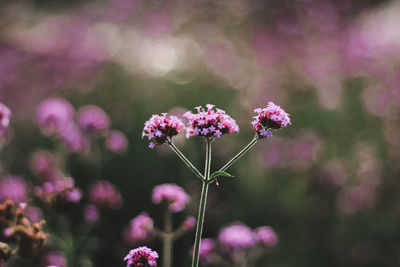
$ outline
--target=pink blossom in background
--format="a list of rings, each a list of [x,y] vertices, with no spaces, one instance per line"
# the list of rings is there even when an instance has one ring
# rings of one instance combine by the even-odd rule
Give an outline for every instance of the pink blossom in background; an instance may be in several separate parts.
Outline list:
[[[28,198],[29,187],[25,180],[18,176],[8,175],[1,179],[0,180],[0,201],[3,201],[7,199],[11,199],[15,202],[19,203],[21,202],[25,202],[29,199]]]
[[[156,262],[159,257],[157,252],[152,250],[147,247],[144,246],[131,250],[128,254],[124,259],[124,261],[127,261],[127,267],[156,267],[157,263]]]
[[[87,204],[84,208],[84,217],[86,221],[90,223],[94,223],[97,222],[100,218],[100,214],[98,209],[97,206],[91,204]]]
[[[89,199],[92,203],[100,207],[107,208],[115,209],[119,209],[122,205],[123,201],[122,197],[117,187],[108,181],[102,180],[90,186],[88,191]]]
[[[126,137],[123,133],[119,131],[113,130],[114,131],[110,131],[107,137],[106,142],[106,148],[111,152],[119,154],[125,152],[128,146],[128,142]]]
[[[256,228],[255,231],[254,231],[259,242],[260,242],[267,246],[275,246],[278,242],[279,240],[277,235],[273,229],[269,226],[263,226]]]
[[[210,238],[203,238],[201,241],[199,252],[199,259],[206,264],[210,263],[212,261],[211,256],[210,254],[215,250],[217,245],[215,240]]]
[[[241,223],[236,223],[229,226],[223,227],[219,233],[218,238],[219,242],[223,248],[229,251],[233,250],[237,250],[248,249],[254,246],[257,241],[257,237],[255,233],[247,226]]]
[[[172,212],[178,212],[182,211],[185,207],[185,205],[189,202],[190,198],[186,193],[183,188],[175,184],[162,184],[155,187],[154,188],[152,192],[152,199],[155,204],[159,204],[163,201],[166,201],[169,205],[169,210]]]
[[[186,218],[182,225],[184,229],[188,230],[193,229],[196,225],[196,218],[192,216],[191,216],[187,218]]]
[[[153,236],[154,232],[154,226],[153,219],[145,212],[143,212],[131,220],[128,228],[124,233],[124,238],[127,242],[132,244],[150,239]]]
[[[29,164],[30,168],[35,175],[39,176],[40,179],[47,181],[51,180],[55,180],[59,178],[61,178],[60,175],[57,170],[57,166],[56,160],[52,154],[49,151],[41,150],[33,153],[30,157],[30,159]]]
[[[110,121],[109,117],[100,107],[92,105],[83,107],[79,110],[77,120],[78,124],[85,133],[91,134],[102,133],[108,131],[110,125]]]
[[[74,114],[74,110],[71,104],[67,100],[60,98],[48,98],[40,103],[36,110],[36,120],[39,125],[45,134],[50,134],[59,133],[72,121]]]
[[[44,261],[46,264],[46,266],[52,266],[63,267],[67,267],[67,261],[64,254],[62,252],[58,251],[50,251],[52,252],[48,252],[44,257]]]
[[[63,129],[60,134],[60,137],[65,144],[67,148],[70,152],[77,153],[82,153],[87,152],[90,148],[90,141],[89,139],[81,130],[75,123],[71,122],[70,123],[66,125]]]
[[[0,102],[0,128],[6,128],[8,127],[10,122],[11,112],[9,108],[7,106]]]
[[[42,220],[43,218],[43,212],[40,208],[32,206],[30,206],[25,210],[25,214],[28,219],[32,222],[38,222]]]
[[[193,113],[190,111],[186,112],[183,116],[188,120],[186,131],[187,129],[187,137],[192,136],[197,136],[211,138],[220,138],[223,134],[227,134],[235,132],[239,132],[239,128],[235,120],[230,117],[225,111],[218,108],[214,109],[215,106],[211,104],[207,104],[205,110],[202,106],[195,107],[198,113]]]

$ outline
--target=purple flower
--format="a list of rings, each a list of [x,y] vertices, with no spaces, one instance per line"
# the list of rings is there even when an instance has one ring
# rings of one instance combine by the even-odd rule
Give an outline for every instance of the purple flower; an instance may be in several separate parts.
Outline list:
[[[255,233],[257,237],[258,240],[262,243],[267,246],[274,246],[279,242],[278,237],[274,230],[269,226],[262,226],[255,229]]]
[[[207,264],[211,262],[211,257],[210,255],[212,252],[216,247],[216,243],[213,239],[209,238],[205,238],[201,240],[201,242],[199,252],[199,259],[205,263]]]
[[[0,181],[0,201],[3,201],[7,199],[12,199],[13,201],[18,203],[27,201],[27,194],[29,189],[27,184],[21,177],[9,175],[1,180]]]
[[[106,141],[106,148],[112,152],[117,153],[117,154],[125,152],[127,148],[128,144],[128,142],[125,136],[122,132],[116,131],[111,131],[108,135]]]
[[[189,111],[182,115],[188,119],[187,132],[187,136],[200,136],[210,138],[219,138],[222,134],[226,134],[234,132],[239,132],[239,128],[234,119],[233,119],[222,110],[218,108],[214,110],[214,105],[206,104],[207,110],[201,107],[196,107],[197,113],[194,114]]]
[[[128,230],[127,229],[125,238],[128,242],[133,244],[138,242],[139,241],[143,241],[148,239],[151,238],[154,233],[154,224],[152,219],[147,213],[143,212],[131,220],[130,223]]]
[[[110,120],[108,116],[102,109],[97,106],[91,105],[83,107],[80,111],[79,111],[77,120],[79,125],[85,132],[89,134],[93,134],[105,132],[109,129],[110,124]]]
[[[121,207],[123,201],[118,189],[112,184],[108,181],[102,180],[90,186],[89,191],[89,198],[91,202],[98,206],[104,207],[106,208],[117,209]]]
[[[54,252],[49,252],[45,257],[46,264],[47,267],[49,266],[66,267],[67,265],[67,261],[62,252],[52,251]]]
[[[57,175],[56,166],[56,161],[52,154],[47,151],[38,151],[36,152],[35,152],[31,155],[29,164],[32,171],[35,175],[37,175],[46,180],[50,180],[54,179]]]
[[[184,229],[188,230],[193,229],[196,224],[196,219],[192,216],[188,216],[190,217],[187,217],[185,221],[184,221],[182,225]]]
[[[11,111],[10,110],[7,106],[2,103],[0,103],[0,128],[7,128],[9,125],[11,115]]]
[[[84,211],[84,217],[88,223],[94,223],[98,221],[100,217],[100,214],[98,209],[95,205],[89,204],[85,206]]]
[[[271,137],[273,134],[266,130],[277,129],[283,128],[287,126],[291,123],[289,116],[285,111],[278,106],[273,103],[274,102],[269,102],[266,108],[258,108],[253,111],[258,115],[254,116],[254,120],[251,124],[253,125],[253,129],[257,132],[259,137],[262,138]]]
[[[186,193],[182,188],[175,184],[162,184],[155,187],[154,188],[152,194],[152,199],[155,204],[159,204],[163,201],[167,201],[169,204],[169,210],[172,212],[178,212],[183,210],[186,204],[190,199],[188,195]]]
[[[252,247],[256,244],[257,240],[256,236],[250,228],[245,225],[240,223],[238,223],[225,227],[220,231],[218,238],[220,243],[225,249],[229,251],[239,249],[248,249]]]
[[[142,138],[146,136],[151,142],[149,146],[150,148],[154,148],[155,146],[163,144],[168,141],[172,139],[173,136],[177,135],[183,131],[184,125],[180,119],[175,116],[171,116],[167,117],[167,113],[162,113],[162,115],[153,115],[149,120],[145,122],[145,126],[142,133]]]
[[[80,189],[76,188],[72,188],[72,189],[66,192],[66,200],[73,203],[78,203],[82,197],[82,193]]]
[[[60,133],[60,137],[65,143],[67,147],[70,151],[75,153],[79,153],[87,151],[90,147],[90,143],[88,138],[84,135],[80,129],[75,123],[71,122],[66,125],[65,126]]]
[[[159,258],[158,253],[145,246],[143,246],[135,249],[131,250],[128,254],[124,259],[124,261],[127,261],[127,267],[153,267],[157,266],[156,260]]]
[[[36,118],[37,122],[42,129],[44,133],[48,135],[61,132],[66,125],[71,122],[74,115],[74,110],[72,106],[69,102],[64,99],[60,98],[48,98],[39,104],[36,110]]]
[[[41,209],[37,207],[31,206],[29,208],[28,206],[25,212],[27,218],[32,222],[38,222],[42,220],[43,218],[43,213]]]

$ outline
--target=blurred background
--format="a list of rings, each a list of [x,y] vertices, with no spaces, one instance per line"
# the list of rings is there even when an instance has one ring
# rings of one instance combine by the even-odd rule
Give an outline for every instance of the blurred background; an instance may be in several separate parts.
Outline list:
[[[370,0],[315,0],[253,1],[231,0],[210,1],[190,0],[41,0],[7,1],[0,2],[0,101],[12,110],[11,124],[2,138],[0,192],[0,201],[11,198],[16,202],[28,202],[33,220],[47,220],[43,230],[50,234],[50,246],[36,259],[28,262],[15,259],[3,266],[45,266],[51,264],[62,266],[124,266],[123,258],[134,245],[127,242],[124,232],[130,220],[141,212],[149,212],[156,225],[162,225],[162,209],[151,202],[151,190],[160,183],[177,183],[192,197],[185,210],[174,215],[174,224],[178,225],[188,215],[196,216],[201,184],[166,146],[151,150],[141,136],[144,123],[151,115],[165,112],[180,115],[196,106],[211,103],[224,110],[237,121],[241,133],[225,136],[214,143],[212,168],[217,169],[253,138],[251,123],[254,109],[273,101],[291,114],[292,126],[273,133],[274,137],[261,142],[229,170],[235,179],[221,179],[219,186],[211,185],[203,236],[215,238],[222,227],[239,221],[253,228],[263,225],[271,225],[279,236],[279,243],[258,259],[257,266],[295,267],[400,266],[400,179],[400,1]],[[38,154],[57,166],[57,171],[74,179],[76,191],[68,197],[74,204],[73,208],[50,208],[41,190],[46,186],[35,158]],[[68,137],[81,134],[72,128],[66,135],[54,136],[54,124],[46,124],[53,109],[73,119],[94,106],[105,111],[87,115],[100,130],[90,137],[71,141]],[[187,139],[182,134],[175,142],[199,169],[204,163],[204,141],[195,138]],[[194,232],[190,231],[175,243],[174,267],[189,266]],[[107,209],[101,210],[89,190],[102,179],[113,183]],[[110,129],[124,134],[114,148],[110,143]],[[145,244],[160,252],[161,242],[154,240]],[[59,103],[44,105],[49,98]],[[93,215],[87,205],[95,209]]]

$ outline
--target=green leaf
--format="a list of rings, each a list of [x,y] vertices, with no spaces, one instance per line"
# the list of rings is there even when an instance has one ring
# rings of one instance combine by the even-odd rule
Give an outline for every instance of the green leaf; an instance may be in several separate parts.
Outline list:
[[[212,181],[219,177],[235,177],[231,174],[223,171],[217,171],[213,173],[212,173],[210,177],[210,181]]]

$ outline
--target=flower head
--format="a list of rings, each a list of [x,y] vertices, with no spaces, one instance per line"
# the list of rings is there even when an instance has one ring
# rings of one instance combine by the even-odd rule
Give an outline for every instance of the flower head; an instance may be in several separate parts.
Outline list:
[[[131,250],[129,253],[124,259],[124,261],[127,261],[127,267],[153,267],[157,266],[156,260],[159,258],[158,253],[145,246],[144,246]]]
[[[213,239],[209,238],[205,238],[201,240],[201,242],[199,252],[199,259],[207,264],[207,263],[211,262],[211,257],[210,255],[212,251],[216,248],[216,243]]]
[[[9,124],[11,115],[11,111],[10,110],[7,106],[2,103],[0,103],[0,128],[7,128]]]
[[[176,135],[180,134],[184,129],[184,124],[180,119],[175,116],[167,116],[167,113],[162,113],[162,115],[153,115],[149,120],[145,122],[145,126],[142,133],[142,138],[146,136],[151,141],[149,147],[153,148],[158,145],[160,145],[166,142]]]
[[[108,116],[100,107],[92,105],[91,105],[83,107],[79,112],[77,120],[78,124],[86,133],[90,134],[94,134],[103,132],[107,131],[110,125],[110,120]]]
[[[39,104],[36,110],[36,118],[37,122],[44,132],[46,134],[50,134],[59,133],[67,124],[71,122],[74,115],[74,110],[71,104],[67,100],[60,98],[48,98]]]
[[[128,142],[126,137],[125,136],[122,132],[116,131],[114,130],[109,133],[106,140],[106,148],[110,151],[118,154],[121,153],[125,152],[128,146]]]
[[[256,243],[257,239],[256,236],[250,228],[243,224],[238,223],[223,228],[220,232],[218,238],[220,243],[223,247],[229,251],[239,249],[247,249],[253,247]]]
[[[255,232],[257,238],[260,242],[267,246],[275,246],[278,242],[278,237],[274,230],[269,226],[261,226],[257,228],[256,227]]]
[[[27,196],[29,189],[27,183],[21,178],[17,176],[7,175],[4,179],[0,180],[0,201],[3,201],[7,199],[12,199],[13,201],[18,203],[27,201]]]
[[[272,133],[268,130],[274,129],[278,129],[283,128],[287,126],[291,123],[289,116],[283,109],[276,105],[272,102],[269,102],[266,108],[258,108],[253,111],[258,114],[254,117],[254,121],[252,122],[253,128],[257,133],[260,138],[272,137]]]
[[[122,203],[123,202],[122,197],[118,189],[111,183],[107,181],[103,180],[96,183],[90,186],[89,191],[89,198],[91,202],[99,206],[113,209],[117,209],[121,207]]]
[[[196,225],[196,219],[192,216],[190,216],[186,218],[182,225],[185,230],[189,230],[194,228]]]
[[[154,188],[152,194],[152,199],[155,204],[159,204],[163,201],[167,201],[169,204],[169,210],[172,212],[178,212],[183,210],[186,204],[190,199],[188,195],[186,193],[182,188],[175,184],[162,184],[155,187]]]
[[[210,138],[218,138],[225,134],[235,132],[239,132],[239,128],[234,119],[233,119],[222,110],[217,108],[214,111],[214,105],[208,104],[206,106],[207,110],[200,106],[195,108],[198,112],[194,114],[190,111],[186,112],[183,116],[188,119],[187,133],[188,137],[191,136],[200,136]]]
[[[126,240],[130,243],[135,243],[139,241],[147,240],[148,239],[153,235],[154,231],[154,226],[153,219],[145,212],[143,212],[131,220],[128,230],[126,231],[127,237],[126,235]]]

